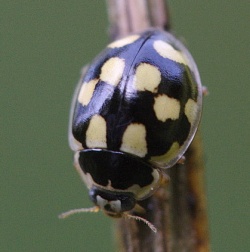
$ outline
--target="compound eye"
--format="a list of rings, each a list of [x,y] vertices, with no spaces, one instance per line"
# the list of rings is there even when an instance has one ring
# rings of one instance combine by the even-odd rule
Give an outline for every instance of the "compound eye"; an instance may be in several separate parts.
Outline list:
[[[122,212],[130,211],[131,210],[135,207],[136,203],[136,201],[134,197],[132,196],[125,195],[127,196],[121,195],[121,197],[119,199],[121,203],[121,208]]]

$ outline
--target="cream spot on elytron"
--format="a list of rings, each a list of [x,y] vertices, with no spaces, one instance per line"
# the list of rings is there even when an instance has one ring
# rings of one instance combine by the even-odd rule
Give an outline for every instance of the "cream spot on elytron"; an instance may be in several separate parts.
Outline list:
[[[169,44],[161,40],[158,40],[154,42],[153,46],[155,50],[156,50],[158,54],[165,58],[167,58],[176,62],[181,63],[187,65],[187,63],[181,52],[180,52],[175,49]]]
[[[112,58],[111,58],[105,62],[101,69],[100,79],[105,82],[109,84],[114,86],[118,85],[118,84],[121,79],[125,66],[125,60],[118,57],[114,57]]]
[[[185,106],[185,110],[184,110],[186,117],[187,115],[188,121],[192,124],[193,124],[195,120],[196,120],[198,107],[197,104],[194,100],[190,99],[189,99],[186,104]]]
[[[147,63],[141,63],[136,69],[134,78],[133,83],[136,89],[140,91],[144,91],[146,90],[152,92],[156,92],[159,84],[160,84],[161,80],[161,74],[157,67]]]
[[[106,122],[104,118],[99,115],[94,115],[91,119],[87,130],[86,133],[86,144],[88,147],[89,148],[107,148],[106,131]]]
[[[151,157],[150,161],[156,162],[162,164],[162,165],[166,164],[174,158],[175,158],[175,157],[178,152],[180,148],[180,146],[178,142],[174,142],[171,146],[169,150],[164,154],[159,156],[155,156]]]
[[[108,47],[111,48],[117,48],[122,47],[126,45],[130,44],[136,41],[140,36],[138,35],[132,35],[127,37],[126,37],[115,41],[109,44]]]
[[[128,126],[123,134],[122,143],[120,150],[126,152],[131,153],[140,157],[144,157],[147,153],[147,152],[146,131],[145,126],[141,124],[135,123],[133,123],[129,125]]]
[[[84,82],[81,87],[78,97],[78,102],[80,103],[84,106],[88,105],[93,95],[95,87],[98,81],[98,79],[93,79],[88,82]]]
[[[177,100],[173,98],[171,98],[164,94],[158,96],[155,98],[154,106],[153,106],[157,119],[164,122],[168,119],[175,120],[179,118],[180,108],[180,102]]]

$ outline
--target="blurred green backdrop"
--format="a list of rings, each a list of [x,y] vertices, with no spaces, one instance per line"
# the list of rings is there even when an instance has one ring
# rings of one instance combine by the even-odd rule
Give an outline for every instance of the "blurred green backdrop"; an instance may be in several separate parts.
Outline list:
[[[112,239],[112,226],[113,220],[101,214],[84,214],[75,216],[65,220],[57,220],[57,214],[72,208],[87,207],[92,205],[88,199],[87,192],[72,164],[72,153],[68,147],[67,136],[68,113],[72,94],[82,66],[90,61],[108,42],[107,29],[108,23],[104,1],[93,0],[53,1],[16,1],[1,1],[0,7],[1,17],[1,107],[1,148],[0,152],[1,186],[1,198],[0,251],[86,251],[115,251]],[[249,96],[250,92],[249,77],[249,11],[247,1],[228,1],[224,0],[198,1],[173,1],[169,1],[174,29],[177,35],[184,38],[198,65],[203,83],[209,88],[210,94],[205,100],[202,128],[206,161],[206,175],[212,248],[214,252],[234,251],[247,251],[250,247],[249,234],[250,230],[249,161],[249,131],[250,127]]]

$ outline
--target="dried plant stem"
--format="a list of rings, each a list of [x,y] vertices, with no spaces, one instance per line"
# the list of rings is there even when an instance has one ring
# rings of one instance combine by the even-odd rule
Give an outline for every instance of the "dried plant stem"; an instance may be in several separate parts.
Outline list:
[[[167,9],[165,3],[165,1],[161,0],[107,0],[109,21],[110,21],[110,38],[113,40],[131,33],[139,32],[149,28],[150,27],[159,27],[165,29],[169,29],[169,21]]]
[[[181,251],[194,252],[205,252],[210,251],[208,236],[208,226],[206,208],[206,195],[204,189],[204,168],[201,139],[199,131],[187,152],[185,164],[178,164],[167,170],[170,180],[167,177],[157,192],[152,196],[141,203],[146,212],[140,216],[146,219],[156,226],[158,231],[155,235],[144,223],[137,221],[123,218],[117,222],[117,230],[116,234],[120,251],[137,252],[135,251],[152,252],[177,252]],[[110,23],[110,37],[112,40],[129,34],[145,30],[150,27],[159,27],[166,30],[170,29],[169,20],[169,13],[165,0],[107,0],[108,12]]]
[[[169,175],[171,179],[169,188],[170,198],[170,217],[169,215],[171,226],[171,251],[193,251],[202,252],[209,251],[208,226],[206,206],[206,198],[204,182],[204,169],[203,156],[200,132],[198,132],[193,142],[186,153],[186,161],[184,165],[177,165],[169,170]]]

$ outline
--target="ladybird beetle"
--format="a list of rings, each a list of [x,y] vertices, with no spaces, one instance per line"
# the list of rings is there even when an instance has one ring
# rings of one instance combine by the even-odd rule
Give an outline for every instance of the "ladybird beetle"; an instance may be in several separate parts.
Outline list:
[[[84,73],[76,90],[72,104],[69,129],[69,140],[71,149],[75,152],[74,163],[77,170],[89,190],[89,196],[95,205],[92,209],[73,210],[65,214],[83,211],[96,211],[100,209],[110,216],[119,217],[134,209],[138,202],[150,196],[158,188],[164,169],[172,166],[181,158],[191,142],[197,129],[201,115],[202,99],[202,88],[198,71],[195,63],[187,49],[170,33],[156,29],[151,29],[139,34],[134,34],[111,43],[92,63]]]

